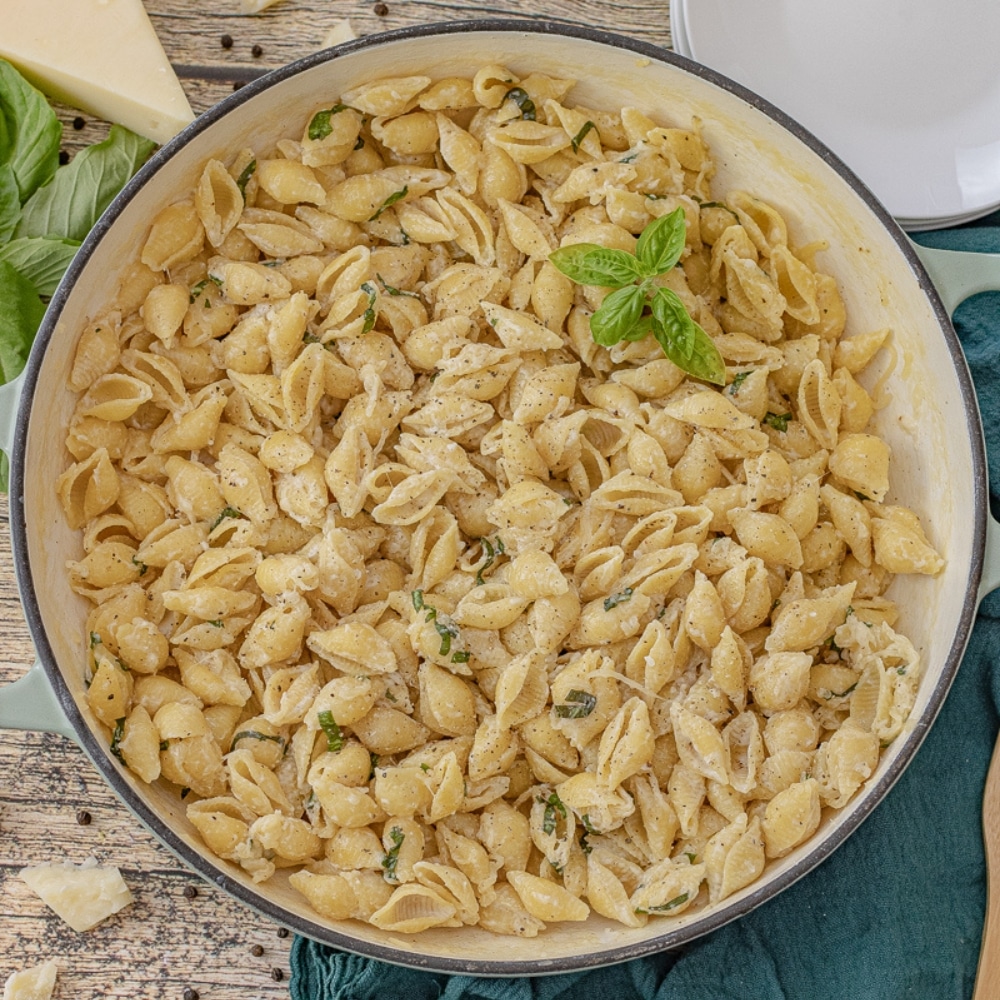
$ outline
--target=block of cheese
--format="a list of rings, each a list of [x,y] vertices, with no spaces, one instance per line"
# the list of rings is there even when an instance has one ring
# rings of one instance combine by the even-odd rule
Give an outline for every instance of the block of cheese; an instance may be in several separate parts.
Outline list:
[[[16,66],[21,73],[47,95],[106,120],[120,124],[159,143],[167,141],[193,119],[193,113],[140,0],[3,0],[3,25],[0,34],[0,55]]]
[[[54,961],[50,960],[39,965],[14,973],[6,981],[2,1000],[50,1000],[54,989],[57,973],[57,967]]]
[[[20,878],[58,915],[77,932],[88,930],[131,903],[134,899],[116,867],[99,867],[95,858],[88,858],[78,867],[67,861],[57,865],[46,865],[22,869]]]

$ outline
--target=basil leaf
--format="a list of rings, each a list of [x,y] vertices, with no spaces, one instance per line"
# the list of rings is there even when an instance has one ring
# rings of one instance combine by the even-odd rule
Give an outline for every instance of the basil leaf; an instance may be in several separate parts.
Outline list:
[[[0,243],[0,261],[6,261],[33,285],[38,295],[48,297],[52,295],[59,281],[80,245],[79,241],[71,240],[35,238],[20,238],[5,244]]]
[[[32,283],[17,271],[9,262],[0,261],[0,384],[11,381],[23,370],[36,332],[44,314],[45,308]]]
[[[676,293],[666,288],[659,288],[651,303],[653,314],[653,333],[669,359],[689,375],[720,385],[725,384],[725,365],[720,353],[708,334],[690,317]]]
[[[645,276],[662,274],[674,267],[684,249],[686,237],[686,226],[684,209],[679,207],[672,212],[655,220],[645,227],[638,239],[635,254]]]
[[[399,826],[393,826],[388,833],[393,846],[382,858],[381,865],[384,871],[384,877],[386,881],[397,881],[396,869],[398,864],[399,851],[405,839],[405,835]]]
[[[595,244],[581,243],[563,247],[550,254],[549,260],[559,270],[576,283],[617,289],[634,283],[640,276],[636,258],[625,251],[602,247]]]
[[[762,419],[763,423],[782,433],[787,432],[788,423],[792,418],[792,414],[789,412],[778,414],[768,411]]]
[[[612,292],[606,297],[596,312],[591,316],[590,325],[593,340],[603,346],[610,346],[622,340],[640,320],[646,303],[645,292],[637,286],[633,285]]]
[[[250,160],[240,173],[236,180],[237,186],[245,201],[246,195],[246,188],[251,178],[256,171],[257,165],[256,158]]]
[[[369,218],[369,222],[377,220],[385,211],[408,194],[408,186],[404,186],[403,188],[394,192],[387,197],[373,215]]]
[[[346,105],[338,104],[333,107],[316,113],[309,124],[307,133],[310,140],[319,141],[329,136],[332,132],[331,117],[347,109]]]
[[[25,80],[8,62],[0,59],[0,116],[4,120],[0,131],[0,163],[6,163],[10,166],[17,184],[20,203],[25,202],[41,185],[50,180],[57,170],[62,127],[45,97]]]
[[[320,725],[326,736],[327,742],[327,750],[331,753],[338,753],[343,749],[344,741],[341,729],[333,717],[332,711],[329,710],[319,711],[317,716]]]
[[[577,152],[583,140],[590,131],[596,128],[595,123],[591,120],[587,120],[576,135],[571,140],[571,147],[573,152]]]
[[[15,237],[44,237],[83,240],[117,193],[155,148],[155,143],[141,137],[118,125],[113,125],[107,139],[80,152],[69,165],[59,170],[51,181],[37,190],[23,206],[21,218],[15,231]]]
[[[648,314],[641,317],[637,324],[629,331],[625,335],[623,339],[630,341],[640,341],[653,331],[653,317]]]
[[[13,233],[20,215],[20,199],[16,178],[9,164],[0,163],[0,243],[7,241]]]
[[[536,121],[536,107],[526,91],[523,88],[517,87],[508,91],[505,95],[505,100],[512,100],[517,105],[521,112],[521,118],[525,120]]]

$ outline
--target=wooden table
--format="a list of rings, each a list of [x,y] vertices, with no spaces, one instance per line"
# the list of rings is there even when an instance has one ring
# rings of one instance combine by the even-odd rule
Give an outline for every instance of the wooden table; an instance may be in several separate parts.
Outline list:
[[[178,1000],[195,992],[204,1000],[249,1000],[288,996],[290,934],[187,871],[129,815],[76,744],[54,735],[0,732],[0,982],[14,970],[54,957],[61,969],[55,997]],[[283,0],[256,17],[241,16],[238,0],[146,0],[147,10],[196,112],[204,111],[239,84],[319,48],[330,27],[347,17],[359,36],[413,24],[499,16],[551,18],[603,27],[670,47],[668,0],[534,0],[530,5],[506,0],[480,5],[461,0],[394,0],[373,4],[347,0]],[[17,876],[21,867],[67,859],[78,863],[90,855],[120,868],[136,899],[133,905],[87,934],[76,934],[51,913]],[[6,497],[0,498],[0,685],[18,678],[33,659],[32,645],[19,603],[10,554]],[[104,138],[106,124],[86,118],[81,129],[78,111],[60,107],[67,152]],[[231,35],[232,47],[223,48],[221,36]]]

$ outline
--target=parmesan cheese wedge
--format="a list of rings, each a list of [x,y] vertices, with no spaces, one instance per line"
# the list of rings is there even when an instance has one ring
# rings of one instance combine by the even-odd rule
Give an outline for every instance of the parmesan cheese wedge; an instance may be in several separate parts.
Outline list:
[[[117,867],[99,867],[95,858],[88,858],[78,867],[69,862],[56,865],[25,868],[20,873],[21,879],[60,917],[74,930],[80,932],[88,930],[131,903],[133,898]]]
[[[12,63],[33,84],[52,97],[111,122],[119,123],[159,143],[169,140],[195,117],[140,0],[3,0],[3,27],[0,31],[0,55]]]
[[[53,960],[38,965],[12,974],[5,982],[3,1000],[50,1000],[54,989],[58,968]]]

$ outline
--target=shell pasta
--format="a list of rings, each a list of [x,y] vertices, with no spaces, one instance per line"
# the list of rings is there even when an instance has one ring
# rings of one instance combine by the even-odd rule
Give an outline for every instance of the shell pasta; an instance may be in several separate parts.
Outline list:
[[[891,451],[869,425],[876,408],[864,376],[892,332],[851,329],[835,280],[818,269],[822,243],[798,244],[794,222],[746,191],[712,191],[713,160],[696,122],[659,123],[634,109],[596,110],[572,102],[573,81],[485,66],[472,79],[390,78],[322,98],[299,136],[205,164],[188,197],[160,211],[108,308],[82,331],[68,386],[79,395],[66,437],[67,465],[55,488],[82,550],[67,567],[72,588],[92,604],[81,648],[89,707],[118,761],[145,782],[171,782],[208,850],[263,883],[281,869],[317,914],[405,934],[466,924],[521,937],[595,913],[630,928],[721,902],[812,836],[827,809],[843,808],[862,787],[913,708],[922,665],[885,593],[895,573],[937,574],[944,565],[917,514],[891,501]],[[548,258],[557,249],[582,242],[631,253],[648,223],[680,209],[687,234],[678,266],[658,277],[712,340],[725,361],[725,387],[711,387],[674,366],[652,336],[600,347],[589,324],[609,289],[572,283]]]

